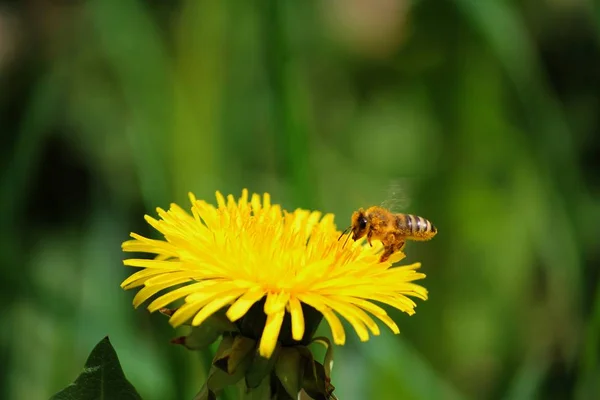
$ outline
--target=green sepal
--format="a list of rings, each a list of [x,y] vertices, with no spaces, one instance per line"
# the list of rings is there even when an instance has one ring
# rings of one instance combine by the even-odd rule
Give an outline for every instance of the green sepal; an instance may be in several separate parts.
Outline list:
[[[201,324],[198,326],[192,326],[188,335],[175,338],[171,340],[171,343],[183,345],[190,350],[201,350],[206,348],[216,341],[223,333],[237,331],[237,327],[232,323],[228,319],[221,311],[212,315]],[[168,315],[173,310],[170,310],[168,314],[164,309],[160,309],[163,314]]]
[[[306,347],[298,347],[299,352],[302,356],[304,360],[304,372],[302,385],[302,389],[314,400],[326,400],[337,399],[333,394],[334,388],[331,384],[330,378],[323,365],[316,361],[315,361],[311,351]],[[332,352],[328,352],[329,356],[326,355],[326,359],[332,359]]]
[[[315,400],[331,400],[336,398],[333,394],[335,387],[331,384],[330,379],[326,376],[324,366],[315,360],[312,366],[305,364],[305,378],[303,382],[303,388],[310,397]],[[314,377],[312,374],[313,370],[315,373]]]
[[[206,348],[216,341],[223,332],[214,330],[210,327],[202,326],[192,328],[187,336],[183,336],[177,337],[171,340],[171,343],[174,344],[182,345],[188,349],[193,351],[197,350],[201,350]]]
[[[233,385],[243,378],[252,358],[248,356],[243,358],[241,362],[237,363],[237,368],[230,374],[216,365],[222,364],[221,360],[228,358],[232,352],[232,348],[234,345],[234,337],[230,335],[224,335],[220,343],[214,358],[207,381],[207,388],[219,395],[221,390],[227,386]]]
[[[311,344],[312,343],[318,343],[323,345],[326,349],[326,353],[324,357],[323,364],[325,375],[329,380],[331,377],[331,371],[333,367],[333,347],[330,340],[326,337],[317,337],[312,340]]]
[[[296,400],[299,398],[297,394],[295,397],[290,396],[287,391],[278,379],[274,379],[273,385],[273,391],[271,399],[274,400]]]
[[[243,364],[247,368],[251,361],[251,353],[256,349],[256,341],[241,335],[236,335],[230,348],[218,355],[213,362],[213,365],[222,370],[230,375],[234,374]],[[247,371],[244,368],[244,373]]]
[[[303,382],[308,380],[311,381],[317,381],[317,372],[314,357],[311,351],[307,347],[303,346],[299,346],[298,351],[302,357],[304,361]]]
[[[243,380],[238,382],[239,388],[239,400],[263,400],[272,398],[271,389],[271,380],[268,374],[256,387],[252,388],[247,387],[247,386]]]
[[[209,389],[208,388],[207,384],[205,383],[201,389],[196,395],[193,400],[216,400],[217,398],[215,393]]]
[[[275,365],[275,374],[286,391],[292,398],[297,398],[299,392],[302,386],[304,370],[303,359],[297,348],[299,347],[282,347],[279,356]]]
[[[115,351],[110,342],[108,337],[104,337],[94,348],[89,355],[84,367],[83,371],[72,384],[51,397],[51,400],[91,399],[90,398],[101,400],[106,399],[123,399],[140,400],[141,398],[132,384],[126,378],[124,374]]]
[[[177,308],[173,309],[168,308],[164,307],[164,308],[159,309],[159,312],[164,315],[170,317],[177,311]]]
[[[267,359],[261,356],[257,353],[252,360],[245,377],[246,386],[251,389],[258,387],[272,371],[280,353],[281,346],[278,341],[271,357]]]

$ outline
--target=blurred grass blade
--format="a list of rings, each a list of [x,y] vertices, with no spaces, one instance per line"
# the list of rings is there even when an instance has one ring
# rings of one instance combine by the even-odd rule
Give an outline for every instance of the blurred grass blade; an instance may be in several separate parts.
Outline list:
[[[310,148],[310,96],[309,89],[310,85],[306,77],[306,70],[303,66],[298,49],[294,49],[294,44],[291,39],[290,29],[295,25],[292,20],[286,17],[293,14],[286,7],[301,7],[305,4],[292,4],[275,0],[269,0],[265,14],[265,41],[270,44],[267,47],[267,63],[272,93],[272,105],[275,121],[275,132],[274,139],[279,157],[278,162],[284,171],[285,178],[291,182],[290,186],[292,198],[306,208],[314,208],[316,199],[315,186],[312,179],[314,175],[311,159]]]
[[[1,218],[12,219],[18,215],[19,207],[24,206],[29,181],[34,175],[34,170],[38,163],[41,151],[45,143],[45,135],[54,122],[61,103],[61,93],[64,82],[64,75],[61,71],[55,70],[42,77],[37,85],[24,113],[26,117],[22,121],[10,160],[5,164],[10,167],[1,170],[0,191],[0,206],[3,211]],[[3,221],[0,226],[8,228],[9,224]]]
[[[226,65],[229,33],[227,29],[229,18],[227,2],[213,2],[189,0],[183,2],[174,32],[174,46],[175,56],[171,75],[174,86],[174,116],[172,125],[169,129],[170,155],[170,163],[173,172],[170,178],[175,196],[183,196],[192,189],[199,197],[212,195],[216,187],[221,185],[220,176],[227,173],[228,163],[222,161],[220,154],[225,154],[227,150],[221,152],[222,120],[229,117],[230,110],[223,110],[223,98],[229,65]]]
[[[413,348],[394,336],[383,335],[378,337],[377,341],[369,345],[369,349],[361,347],[361,353],[366,360],[366,364],[371,367],[364,372],[368,374],[367,380],[376,381],[383,378],[386,384],[379,387],[372,387],[371,398],[439,399],[452,400],[459,400],[464,398],[458,391],[433,369],[431,365]],[[338,385],[341,399],[345,398],[342,385]],[[342,368],[343,362],[338,362],[338,374]],[[382,396],[393,392],[395,397]],[[395,377],[389,381],[385,377]]]
[[[577,167],[575,145],[563,111],[555,94],[550,87],[538,56],[536,47],[526,29],[513,3],[500,1],[454,0],[459,8],[482,34],[503,65],[513,82],[532,126],[532,133],[539,136],[535,147],[541,150],[540,155],[554,167],[560,166],[557,176],[561,177],[560,182],[568,187],[579,189],[583,187]]]
[[[137,166],[141,189],[147,208],[152,210],[157,204],[168,205],[170,192],[167,178],[167,163],[164,150],[167,146],[172,116],[172,87],[168,81],[169,60],[157,27],[142,2],[134,0],[93,0],[86,3],[103,54],[117,78],[125,104],[128,120],[122,133],[130,137],[132,150],[131,154]]]
[[[513,380],[508,386],[506,394],[504,398],[508,400],[526,400],[539,398],[539,390],[542,385],[549,366],[544,360],[532,359],[525,361],[524,365],[517,371]]]

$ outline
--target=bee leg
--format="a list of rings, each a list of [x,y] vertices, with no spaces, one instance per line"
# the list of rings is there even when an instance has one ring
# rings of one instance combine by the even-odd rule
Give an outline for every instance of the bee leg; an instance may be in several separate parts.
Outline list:
[[[384,262],[388,260],[390,256],[394,253],[394,247],[389,245],[386,245],[382,254],[380,258],[380,262]]]
[[[395,247],[395,252],[401,251],[405,245],[405,240],[401,240],[399,241],[398,241]]]
[[[396,237],[394,234],[390,234],[387,239],[387,240],[384,244],[385,249],[383,254],[381,255],[380,262],[384,262],[393,254],[399,251],[403,248],[405,244],[405,240],[400,239],[396,241]]]
[[[372,236],[372,231],[370,230],[367,234],[367,241],[372,248],[372,242],[371,244]]]

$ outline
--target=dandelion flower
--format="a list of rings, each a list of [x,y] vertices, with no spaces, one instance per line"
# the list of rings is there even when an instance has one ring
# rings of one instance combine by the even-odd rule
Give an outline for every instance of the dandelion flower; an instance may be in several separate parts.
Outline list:
[[[411,282],[426,277],[417,271],[419,263],[397,267],[391,265],[404,257],[403,253],[397,253],[384,263],[379,261],[380,244],[375,242],[372,248],[362,241],[344,243],[335,224],[333,215],[299,209],[288,213],[272,203],[269,194],[250,196],[245,189],[237,202],[231,194],[226,199],[217,191],[217,207],[190,195],[191,215],[175,204],[167,211],[157,208],[159,220],[146,215],[145,220],[165,237],[157,240],[131,233],[133,239],[123,243],[123,251],[155,254],[153,259],[130,258],[123,261],[126,266],[143,268],[134,273],[120,285],[125,289],[140,288],[133,301],[135,307],[154,297],[148,308],[153,313],[180,299],[184,303],[170,315],[170,323],[175,327],[185,324],[199,326],[214,314],[222,310],[230,321],[239,326],[254,311],[251,323],[257,321],[256,309],[262,317],[256,336],[259,354],[266,359],[271,357],[279,342],[285,341],[283,331],[289,332],[293,342],[309,341],[322,317],[330,326],[334,343],[341,345],[346,341],[346,334],[340,318],[347,320],[362,341],[368,340],[370,334],[379,335],[380,331],[376,318],[397,334],[400,329],[379,304],[385,304],[412,315],[416,305],[408,296],[427,299],[427,289]]]

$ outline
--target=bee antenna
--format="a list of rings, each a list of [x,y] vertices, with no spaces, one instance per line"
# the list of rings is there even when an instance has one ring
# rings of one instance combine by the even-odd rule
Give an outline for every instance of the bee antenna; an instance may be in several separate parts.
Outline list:
[[[341,234],[338,239],[338,242],[344,235],[344,234],[348,233],[348,232],[351,228],[351,226],[348,226]]]
[[[343,246],[341,247],[344,248],[347,243],[347,242],[349,239],[350,235],[348,233],[348,236],[347,236]]]

